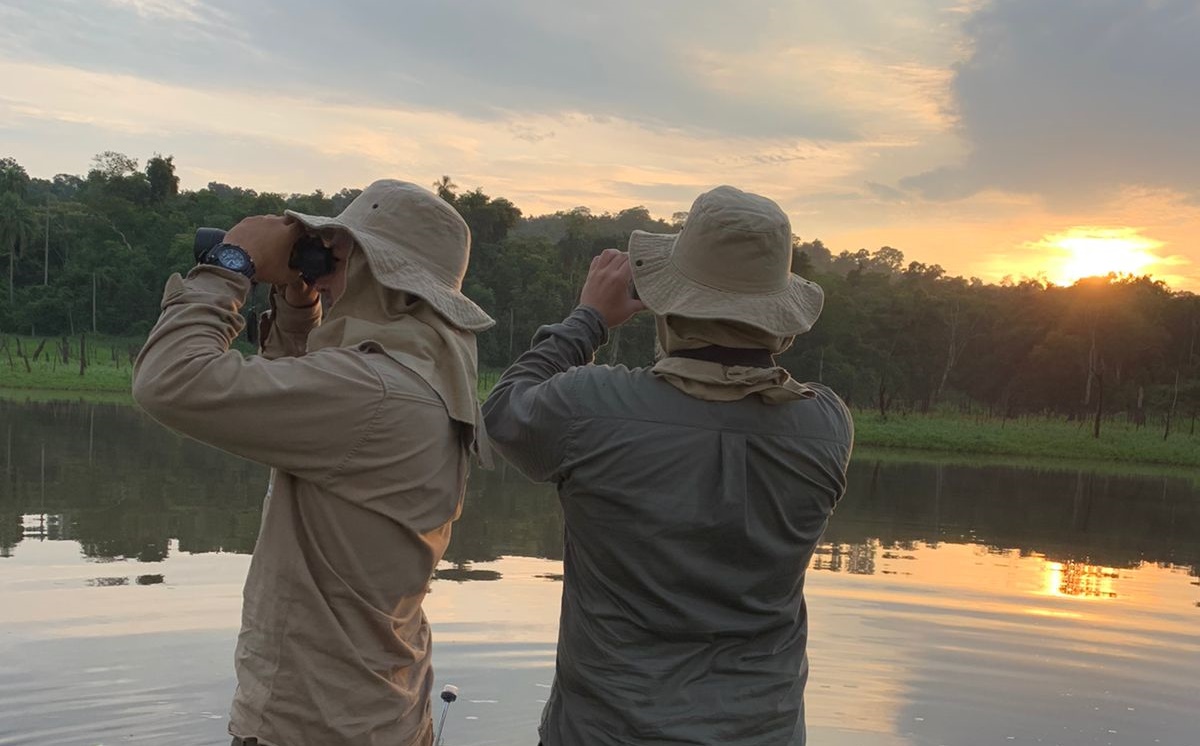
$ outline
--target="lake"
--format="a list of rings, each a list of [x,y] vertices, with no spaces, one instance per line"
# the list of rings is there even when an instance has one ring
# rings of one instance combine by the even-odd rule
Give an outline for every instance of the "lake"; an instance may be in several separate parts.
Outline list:
[[[946,463],[883,452],[861,451],[852,464],[848,494],[839,506],[808,575],[811,673],[807,695],[809,734],[813,746],[1200,744],[1200,491],[1195,474],[1122,474],[1110,468]],[[226,745],[226,714],[234,685],[232,658],[240,611],[241,589],[257,530],[267,470],[174,436],[124,404],[0,403],[0,744],[117,744]],[[437,682],[457,684],[462,697],[449,711],[447,746],[536,743],[535,726],[552,677],[562,570],[561,518],[552,489],[528,483],[511,468],[473,474],[464,511],[425,606],[434,630]]]

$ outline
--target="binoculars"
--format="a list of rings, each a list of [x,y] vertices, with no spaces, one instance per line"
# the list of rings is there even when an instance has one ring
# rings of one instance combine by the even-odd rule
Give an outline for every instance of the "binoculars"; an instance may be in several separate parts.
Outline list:
[[[332,252],[318,236],[306,234],[296,241],[289,256],[288,267],[299,271],[301,277],[310,285],[322,276],[332,273],[337,268]],[[195,260],[199,263],[214,248],[223,242],[226,232],[220,229],[208,227],[201,227],[196,230],[193,248]]]

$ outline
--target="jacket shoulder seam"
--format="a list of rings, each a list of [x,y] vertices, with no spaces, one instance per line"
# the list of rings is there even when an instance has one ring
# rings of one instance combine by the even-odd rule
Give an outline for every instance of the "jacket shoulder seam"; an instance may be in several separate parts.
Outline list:
[[[771,436],[814,440],[836,444],[847,445],[846,441],[841,439],[787,432],[754,430],[738,428],[706,426],[702,424],[674,422],[648,418],[617,415],[593,414],[577,419],[581,420],[606,420],[635,422],[658,425],[664,425],[715,432],[730,433],[757,436]]]

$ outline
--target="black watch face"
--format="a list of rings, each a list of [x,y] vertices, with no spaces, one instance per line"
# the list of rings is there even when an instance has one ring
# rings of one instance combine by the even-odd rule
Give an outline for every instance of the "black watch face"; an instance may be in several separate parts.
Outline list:
[[[248,259],[243,252],[237,249],[228,247],[219,249],[215,258],[219,266],[236,272],[243,273],[248,269],[249,265]]]

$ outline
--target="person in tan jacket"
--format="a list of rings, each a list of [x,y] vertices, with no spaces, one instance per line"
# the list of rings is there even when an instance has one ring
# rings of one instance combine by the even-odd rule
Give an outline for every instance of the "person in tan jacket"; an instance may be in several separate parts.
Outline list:
[[[481,444],[475,333],[493,325],[488,315],[460,292],[469,257],[469,228],[451,206],[424,188],[400,181],[375,181],[335,219],[295,214],[244,219],[186,278],[174,274],[167,282],[159,318],[134,367],[133,395],[140,406],[162,424],[180,433],[272,468],[259,534],[245,586],[242,619],[235,657],[238,684],[228,727],[235,746],[424,745],[432,743],[430,629],[421,607],[433,570],[444,553],[463,498],[471,453]],[[229,347],[244,325],[239,310],[253,281],[272,284],[271,309],[262,319],[261,355],[245,357]],[[292,245],[305,232],[321,236],[334,253],[336,270],[308,285],[287,264]],[[329,311],[323,319],[320,293]]]

